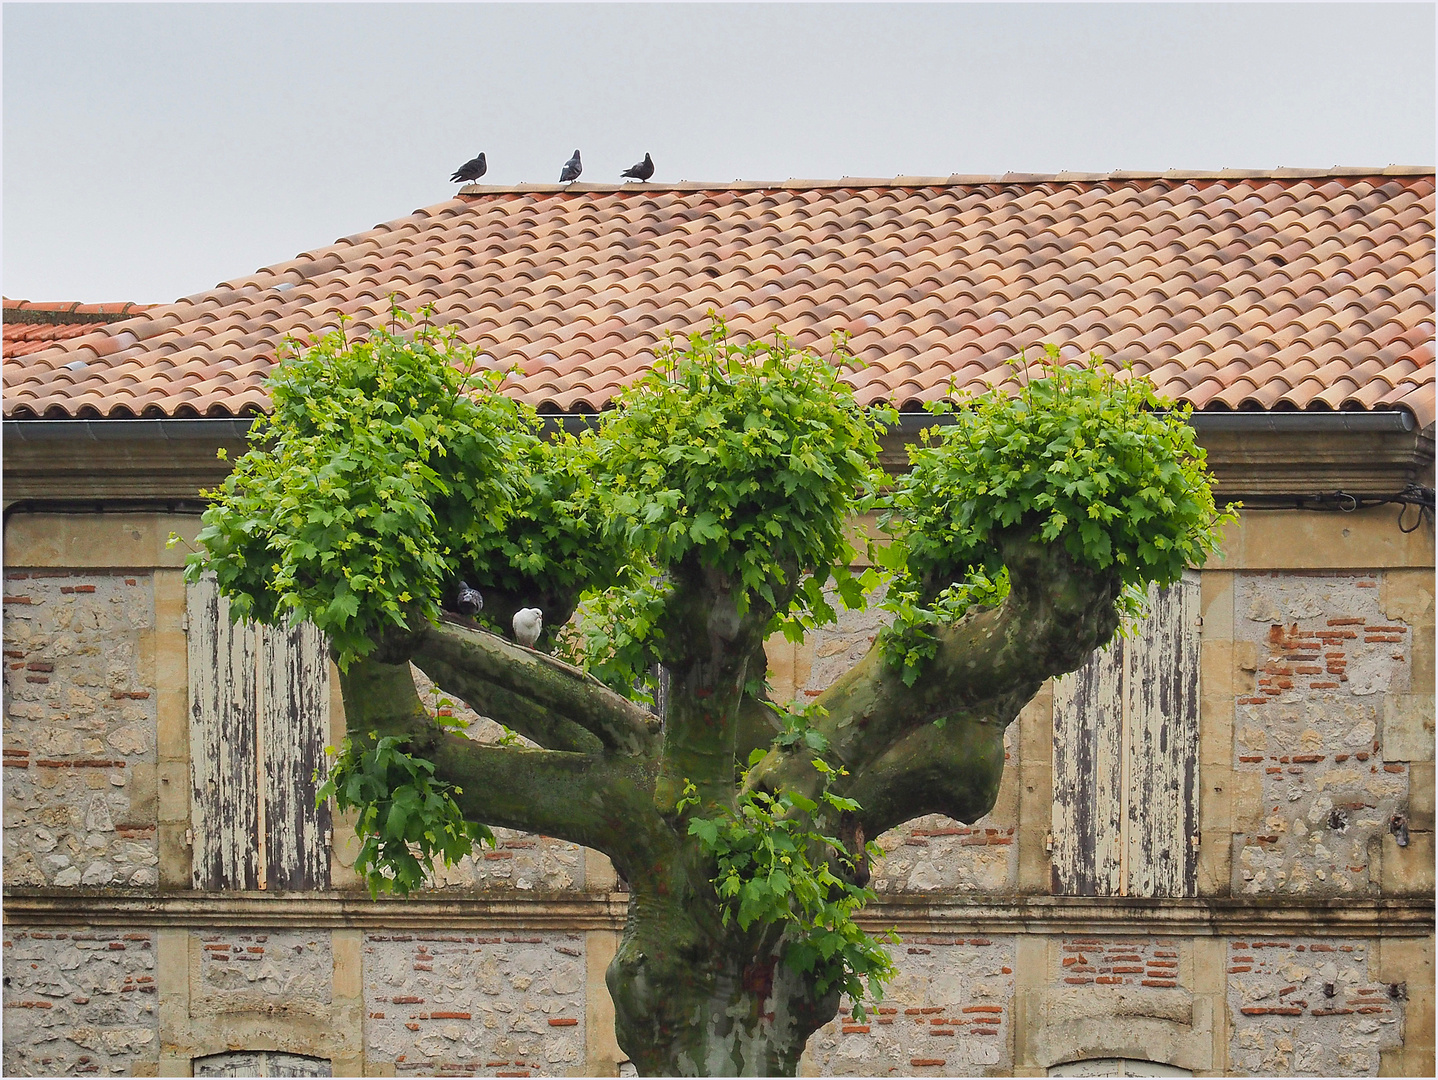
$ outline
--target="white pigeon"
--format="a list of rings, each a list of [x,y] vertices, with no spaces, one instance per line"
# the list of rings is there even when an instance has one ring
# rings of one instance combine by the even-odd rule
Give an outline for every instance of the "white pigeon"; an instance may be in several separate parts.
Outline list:
[[[533,648],[540,634],[542,627],[542,611],[537,608],[523,608],[516,612],[513,618],[512,625],[516,641],[526,647]]]

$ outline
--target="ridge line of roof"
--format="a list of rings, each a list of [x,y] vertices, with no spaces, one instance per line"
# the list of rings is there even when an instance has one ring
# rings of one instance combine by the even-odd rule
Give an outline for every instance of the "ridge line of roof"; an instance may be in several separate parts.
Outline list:
[[[466,184],[456,192],[457,197],[514,193],[692,191],[767,190],[916,187],[995,184],[1027,184],[1151,180],[1228,180],[1261,179],[1278,180],[1332,178],[1434,176],[1434,166],[1391,166],[1383,167],[1333,167],[1325,169],[1282,168],[1267,170],[1226,169],[1215,171],[1174,170],[1162,171],[1118,170],[1107,172],[1085,172],[978,174],[952,174],[947,176],[845,177],[837,179],[790,179],[782,181],[681,181],[668,183],[634,182],[620,184],[586,183],[522,183],[510,185]]]

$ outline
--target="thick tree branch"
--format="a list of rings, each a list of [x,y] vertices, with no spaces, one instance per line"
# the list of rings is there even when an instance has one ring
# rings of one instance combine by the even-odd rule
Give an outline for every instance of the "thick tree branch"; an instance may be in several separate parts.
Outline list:
[[[408,664],[389,664],[361,659],[340,676],[348,727],[354,732],[399,737],[408,751],[434,762],[436,777],[463,789],[456,799],[466,818],[483,823],[554,836],[606,852],[631,882],[669,879],[678,853],[678,839],[652,806],[653,762],[612,753],[577,753],[488,745],[442,730],[430,718],[418,696]]]
[[[583,753],[598,753],[606,747],[599,737],[555,711],[536,704],[530,700],[434,657],[416,657],[416,664],[443,690],[458,697],[475,712],[495,720],[545,749]]]
[[[1118,575],[1078,566],[1061,547],[1040,545],[1025,537],[1007,536],[1000,541],[1011,580],[1010,594],[998,607],[974,613],[937,633],[940,647],[913,687],[904,686],[900,673],[887,664],[878,645],[816,700],[829,711],[817,727],[830,739],[830,757],[844,764],[852,775],[835,788],[857,799],[864,808],[860,818],[868,837],[921,813],[940,812],[970,822],[990,810],[1002,775],[1002,732],[1049,677],[1076,669],[1093,650],[1108,642],[1117,626]],[[820,781],[804,754],[773,753],[752,771],[750,783],[773,789],[781,786],[813,791]]]
[[[411,645],[413,661],[443,688],[458,695],[478,710],[480,699],[498,700],[494,695],[504,693],[528,703],[526,710],[512,714],[516,721],[533,723],[533,735],[509,722],[503,713],[491,715],[545,746],[547,737],[557,748],[584,749],[583,739],[566,725],[573,725],[597,738],[608,749],[639,758],[649,758],[660,730],[660,722],[642,707],[623,698],[586,673],[542,653],[513,644],[496,635],[447,623],[437,628],[428,628],[415,635]],[[555,717],[547,722],[537,720],[536,711],[549,711]]]

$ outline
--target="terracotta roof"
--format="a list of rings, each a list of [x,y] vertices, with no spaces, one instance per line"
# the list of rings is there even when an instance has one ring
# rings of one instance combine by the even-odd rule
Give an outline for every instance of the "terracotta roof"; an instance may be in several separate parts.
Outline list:
[[[1362,171],[909,178],[780,184],[468,187],[458,197],[219,286],[4,364],[6,417],[230,416],[265,407],[262,380],[281,338],[330,328],[337,310],[363,328],[385,324],[390,292],[410,307],[429,301],[497,366],[519,365],[511,391],[547,411],[598,411],[645,367],[665,333],[699,327],[712,306],[742,333],[765,333],[775,324],[805,344],[824,344],[832,330],[847,331],[867,367],[849,376],[860,398],[910,408],[950,391],[1005,380],[1018,349],[1049,341],[1100,354],[1151,375],[1162,391],[1202,409],[1410,409],[1424,426],[1434,420],[1434,178],[1432,168]]]
[[[94,331],[97,323],[115,322],[130,318],[151,306],[132,303],[84,304],[77,302],[41,303],[3,298],[3,356],[5,360],[46,349],[57,342],[85,335]]]

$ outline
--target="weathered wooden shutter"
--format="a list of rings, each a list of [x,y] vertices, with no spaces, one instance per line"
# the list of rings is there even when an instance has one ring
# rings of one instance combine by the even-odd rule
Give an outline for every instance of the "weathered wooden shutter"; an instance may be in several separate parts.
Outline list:
[[[193,883],[203,889],[311,889],[329,886],[326,834],[331,826],[327,807],[315,808],[313,772],[322,762],[328,727],[329,694],[327,652],[323,638],[311,623],[280,630],[230,622],[228,603],[220,594],[209,577],[189,587],[187,599],[192,776]]]
[[[1083,668],[1057,681],[1054,694],[1054,791],[1052,871],[1054,892],[1067,895],[1192,896],[1196,892],[1198,798],[1197,781],[1199,690],[1199,576],[1193,572],[1167,590],[1150,590],[1150,614],[1130,638],[1119,638],[1092,656]]]

